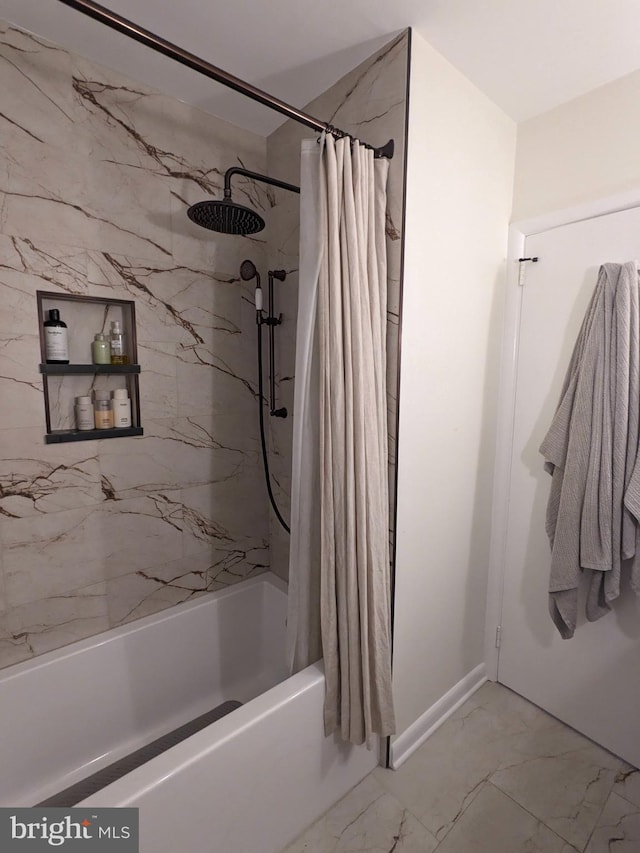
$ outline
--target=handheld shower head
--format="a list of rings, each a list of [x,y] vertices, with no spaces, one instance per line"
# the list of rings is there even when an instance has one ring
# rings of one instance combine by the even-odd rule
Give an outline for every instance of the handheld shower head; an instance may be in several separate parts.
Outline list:
[[[247,259],[242,262],[240,268],[240,274],[241,278],[245,281],[249,281],[256,277],[260,282],[260,277],[258,273],[255,265],[252,261]]]
[[[255,302],[255,306],[257,314],[257,319],[258,323],[261,323],[262,301],[262,293],[260,277],[255,265],[252,261],[247,259],[242,262],[240,268],[240,277],[245,281],[249,281],[255,278],[256,279]]]

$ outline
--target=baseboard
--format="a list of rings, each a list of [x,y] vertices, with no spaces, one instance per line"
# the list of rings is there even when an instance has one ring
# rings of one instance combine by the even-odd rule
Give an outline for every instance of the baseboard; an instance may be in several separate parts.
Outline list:
[[[487,681],[486,666],[483,662],[466,675],[452,688],[418,718],[412,725],[393,740],[390,749],[390,767],[397,770],[409,757],[418,748],[480,687]]]

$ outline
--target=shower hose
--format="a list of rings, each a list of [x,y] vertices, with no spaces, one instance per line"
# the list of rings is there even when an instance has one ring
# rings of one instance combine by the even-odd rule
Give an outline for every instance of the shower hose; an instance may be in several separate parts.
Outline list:
[[[263,463],[266,482],[269,498],[277,519],[285,530],[290,534],[290,529],[283,518],[279,510],[272,490],[265,436],[264,420],[263,389],[263,370],[262,347],[262,319],[260,314],[257,319],[258,341],[258,399],[261,443]]]

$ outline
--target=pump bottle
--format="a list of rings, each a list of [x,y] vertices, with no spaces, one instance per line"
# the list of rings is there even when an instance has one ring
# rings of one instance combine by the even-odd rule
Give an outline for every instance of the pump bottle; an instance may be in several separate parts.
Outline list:
[[[66,324],[60,320],[59,309],[49,309],[49,319],[44,322],[45,361],[49,364],[69,364],[69,359],[67,328]]]

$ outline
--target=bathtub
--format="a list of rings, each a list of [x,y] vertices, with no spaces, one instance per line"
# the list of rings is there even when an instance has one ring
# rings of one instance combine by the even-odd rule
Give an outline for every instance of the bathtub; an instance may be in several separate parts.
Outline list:
[[[322,734],[324,678],[321,662],[287,679],[285,664],[286,585],[269,573],[211,594],[0,671],[0,806],[32,806],[227,700],[240,700],[244,705],[84,800],[78,806],[139,807],[140,853],[277,853],[376,766],[378,752],[344,745]]]

